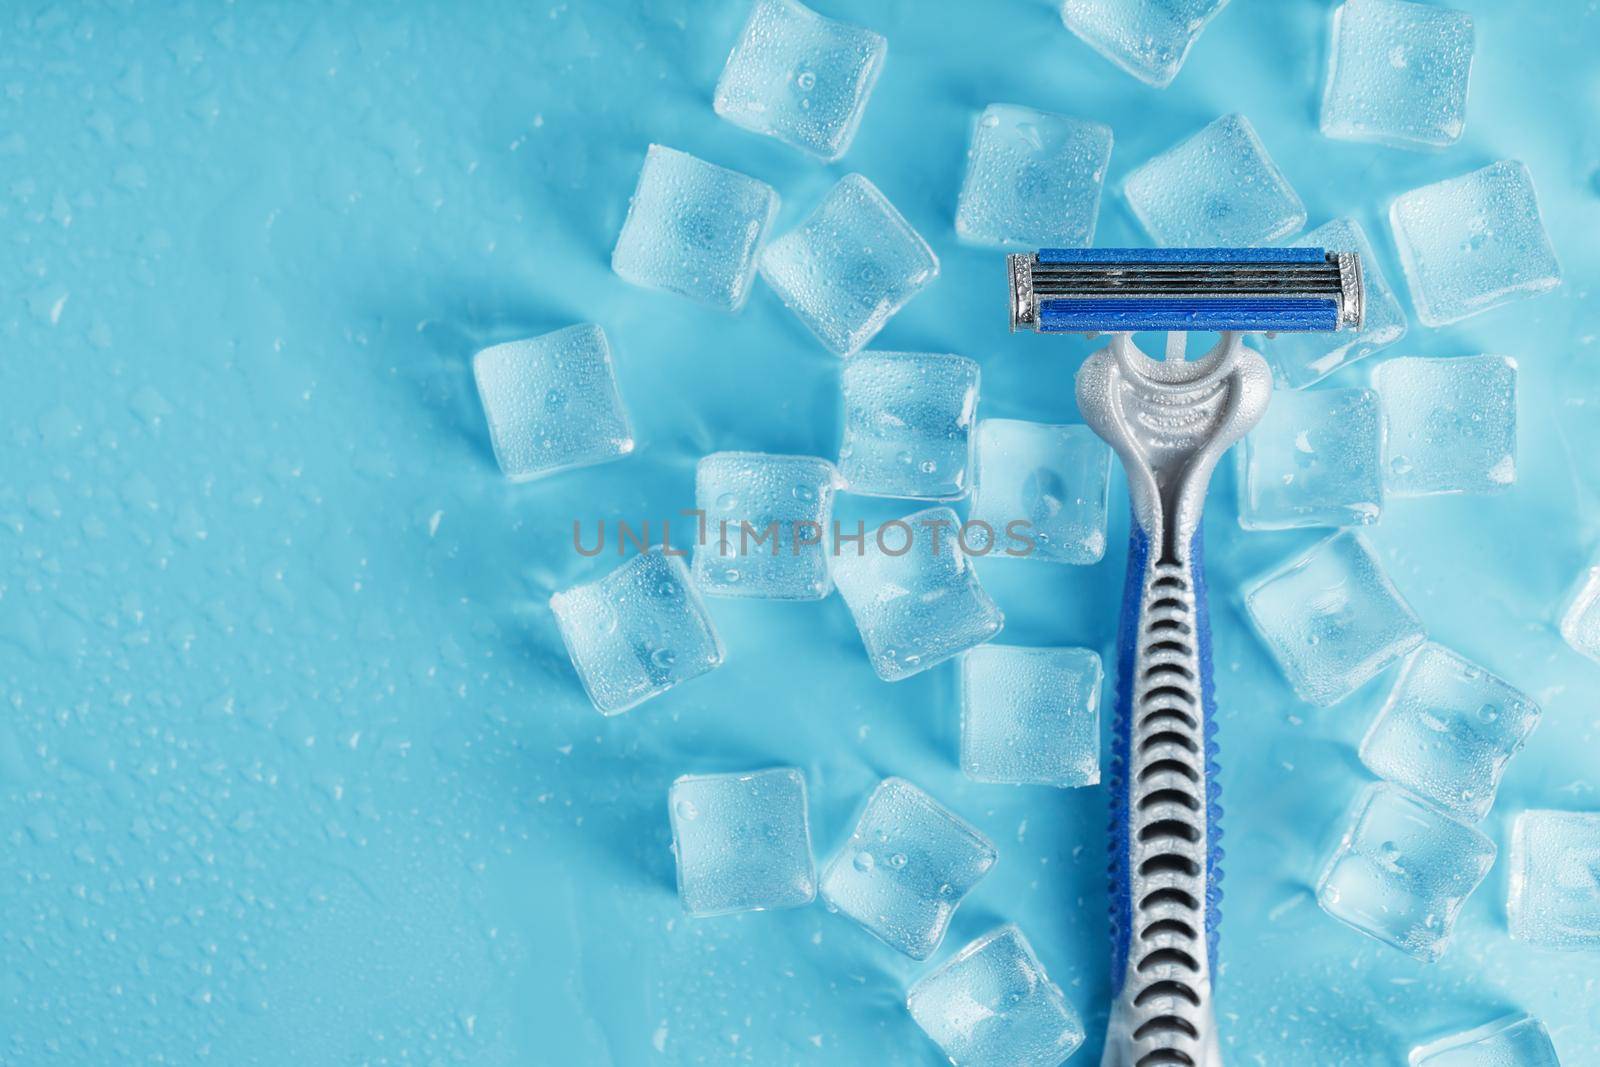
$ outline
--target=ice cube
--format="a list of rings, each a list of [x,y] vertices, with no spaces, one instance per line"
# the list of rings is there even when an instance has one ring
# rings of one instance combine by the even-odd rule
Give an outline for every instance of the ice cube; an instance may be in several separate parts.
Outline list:
[[[621,713],[683,682],[706,673],[723,663],[724,650],[711,620],[682,560],[659,549],[639,554],[600,579],[553,594],[549,602],[570,657],[595,707],[607,716]]]
[[[1474,1029],[1442,1038],[1414,1048],[1409,1057],[1409,1067],[1562,1067],[1545,1027],[1536,1019],[1524,1013],[1514,1013]]]
[[[680,776],[669,789],[669,805],[680,900],[690,915],[703,916],[801,906],[815,899],[816,881],[809,834],[806,785],[801,771],[783,767],[750,772]]]
[[[1245,529],[1281,529],[1306,526],[1355,526],[1376,523],[1382,510],[1379,404],[1373,390],[1351,388],[1276,392],[1258,426],[1247,435],[1238,451],[1239,522]]]
[[[1460,818],[1481,819],[1491,808],[1506,762],[1518,751],[1541,717],[1538,705],[1503,680],[1440,645],[1426,643],[1406,663],[1395,686],[1361,744],[1359,757],[1375,774],[1408,789]]]
[[[1563,638],[1571,648],[1590,659],[1600,662],[1600,563],[1586,569],[1575,584],[1561,610],[1559,628]]]
[[[1359,797],[1340,842],[1324,868],[1316,888],[1319,905],[1336,919],[1428,963],[1437,959],[1447,947],[1458,910],[1491,868],[1496,850],[1493,842],[1474,828],[1449,817],[1388,783],[1373,783]]]
[[[825,161],[836,161],[848,151],[884,61],[888,45],[884,37],[868,29],[824,17],[794,0],[757,0],[716,86],[713,104],[717,114],[740,127],[784,141]]]
[[[1382,406],[1384,426],[1384,489],[1397,497],[1503,490],[1516,478],[1516,361],[1508,357],[1485,356],[1436,359],[1410,357],[1387,360],[1374,369],[1372,380]]]
[[[1551,290],[1561,283],[1561,269],[1543,224],[1531,174],[1521,162],[1508,160],[1401,194],[1390,207],[1390,221],[1417,316],[1427,326],[1447,325],[1514,300]]]
[[[1074,787],[1097,784],[1100,779],[1099,742],[1099,707],[1102,672],[1101,658],[1092,650],[1080,648],[1039,648],[987,645],[966,652],[960,663],[962,720],[961,769],[977,781]]]
[[[1086,1034],[1077,1013],[1047,975],[1032,948],[1017,926],[1009,923],[970,943],[952,958],[916,982],[907,993],[907,1008],[920,1027],[934,1040],[953,1064],[1016,1067],[1057,1067],[1083,1043]]]
[[[975,450],[977,472],[968,522],[985,524],[988,529],[977,527],[973,543],[991,549],[1011,542],[1008,532],[1033,542],[1028,557],[1066,564],[1088,564],[1100,561],[1105,551],[1111,449],[1085,425],[1050,425],[1010,419],[986,419],[978,422]]]
[[[1307,216],[1302,202],[1268,154],[1250,122],[1242,114],[1230,114],[1217,119],[1186,140],[1147,161],[1126,177],[1123,190],[1135,215],[1157,244],[1169,246],[1256,246],[1283,240],[1303,228]]]
[[[992,638],[1003,626],[1003,615],[981,587],[967,554],[960,546],[961,519],[949,507],[935,507],[865,530],[862,543],[840,543],[831,562],[833,578],[859,629],[874,671],[887,682],[904,679]]]
[[[855,494],[920,499],[958,499],[970,489],[971,435],[977,406],[980,372],[975,361],[951,354],[895,352],[864,352],[846,359],[842,370],[843,430],[839,468],[847,489]]]
[[[757,256],[779,204],[777,193],[766,183],[666,146],[651,144],[612,257],[613,271],[632,284],[669,291],[730,311],[739,310],[747,298],[756,268]]]
[[[840,355],[849,355],[867,344],[895,314],[937,276],[940,264],[929,246],[871,182],[859,174],[845,174],[804,222],[768,245],[761,258],[761,275],[786,304],[827,347]]]
[[[971,243],[996,247],[1083,247],[1092,244],[1103,183],[1112,147],[1112,130],[1103,124],[1015,105],[994,104],[985,109],[974,127],[955,223],[958,236]]]
[[[1331,705],[1357,689],[1424,641],[1425,635],[1420,621],[1390,582],[1365,539],[1351,531],[1343,531],[1324,540],[1256,583],[1246,591],[1246,608],[1253,625],[1278,662],[1290,684],[1301,698],[1316,705]]]
[[[993,867],[998,854],[986,837],[906,780],[892,776],[882,781],[870,797],[848,842],[827,864],[822,874],[821,895],[829,907],[850,917],[886,943],[916,959],[926,959],[941,943],[951,916],[972,887]]]
[[[1455,143],[1462,135],[1474,45],[1473,21],[1468,14],[1449,8],[1400,0],[1349,0],[1334,11],[1328,69],[1322,97],[1321,130],[1328,138],[1369,141],[1405,148],[1441,148]]]
[[[488,423],[494,455],[504,475],[513,481],[526,481],[565,470],[613,460],[632,453],[634,444],[631,427],[615,382],[608,342],[599,325],[581,324],[529,339],[495,345],[478,351],[472,361],[475,380]]]
[[[1155,87],[1165,87],[1176,77],[1193,43],[1210,20],[1227,4],[1228,0],[1063,0],[1060,16],[1067,27],[1102,55],[1133,76]]]
[[[1340,368],[1392,344],[1407,335],[1407,319],[1379,263],[1364,229],[1354,219],[1342,218],[1332,221],[1289,243],[1289,247],[1320,247],[1332,252],[1356,252],[1360,258],[1365,300],[1363,326],[1358,330],[1327,331],[1279,335],[1264,351],[1284,384],[1297,389],[1313,384]]]
[[[1529,810],[1518,815],[1512,829],[1507,910],[1511,934],[1519,940],[1560,949],[1600,949],[1600,812]]]
[[[696,507],[703,513],[704,537],[696,546],[693,573],[702,591],[712,595],[797,600],[821,599],[831,591],[826,545],[831,524],[833,495],[839,478],[831,462],[811,457],[723,451],[703,457],[696,466]]]

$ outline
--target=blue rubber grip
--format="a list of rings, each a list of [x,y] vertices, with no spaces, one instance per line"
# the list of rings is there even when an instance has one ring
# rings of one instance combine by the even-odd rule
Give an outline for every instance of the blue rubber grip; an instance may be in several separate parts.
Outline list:
[[[1113,333],[1142,331],[1244,331],[1293,332],[1335,331],[1339,326],[1339,308],[1335,299],[1318,297],[1216,298],[1124,298],[1046,298],[1039,302],[1038,323],[1039,332],[1092,333]]]
[[[1140,614],[1151,549],[1149,539],[1135,518],[1131,525],[1130,545],[1118,631],[1117,682],[1113,704],[1111,755],[1109,781],[1110,798],[1109,849],[1112,998],[1122,995],[1134,924],[1130,863],[1129,772],[1133,734],[1134,671],[1142,625]],[[1193,588],[1195,633],[1200,671],[1199,685],[1203,715],[1207,859],[1204,924],[1209,960],[1215,974],[1222,893],[1221,808],[1211,635],[1202,538],[1198,532],[1189,546]]]

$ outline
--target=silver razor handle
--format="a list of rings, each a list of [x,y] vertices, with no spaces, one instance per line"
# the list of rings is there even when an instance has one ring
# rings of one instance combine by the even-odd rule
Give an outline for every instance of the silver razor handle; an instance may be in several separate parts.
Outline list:
[[[1112,912],[1114,997],[1101,1067],[1220,1067],[1221,1055],[1212,1002],[1221,859],[1208,619],[1198,533],[1206,490],[1219,457],[1259,420],[1271,395],[1271,373],[1261,356],[1243,346],[1238,333],[1226,333],[1212,351],[1192,363],[1182,360],[1180,345],[1159,363],[1140,352],[1128,334],[1113,334],[1110,345],[1088,358],[1077,376],[1077,400],[1086,422],[1117,451],[1128,477],[1134,522],[1121,630],[1112,766]]]

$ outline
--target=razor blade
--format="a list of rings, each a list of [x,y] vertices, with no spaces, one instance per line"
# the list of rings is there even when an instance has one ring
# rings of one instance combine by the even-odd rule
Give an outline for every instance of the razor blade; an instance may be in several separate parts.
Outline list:
[[[1364,289],[1359,255],[1316,248],[1190,248],[1144,249],[1091,248],[1083,249],[1050,249],[1010,255],[1010,329],[1083,334],[1153,331],[1315,332],[1359,328],[1364,315]]]

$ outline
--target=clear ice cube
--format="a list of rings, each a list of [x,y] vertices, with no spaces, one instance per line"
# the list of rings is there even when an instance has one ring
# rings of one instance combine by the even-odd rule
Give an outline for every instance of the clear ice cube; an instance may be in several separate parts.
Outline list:
[[[1093,241],[1103,183],[1112,147],[1112,129],[1099,123],[1015,105],[993,104],[985,109],[974,127],[955,222],[957,234],[967,242],[986,246],[1036,249],[1042,247],[1086,247]]]
[[[1300,231],[1307,219],[1303,203],[1268,154],[1250,122],[1242,114],[1230,114],[1217,119],[1187,139],[1136,168],[1125,180],[1124,192],[1132,210],[1151,237],[1163,246],[1258,246],[1280,241]]]
[[[895,682],[927,669],[996,635],[1003,626],[1003,615],[980,585],[970,560],[959,544],[961,520],[949,507],[935,507],[866,530],[863,544],[840,543],[831,562],[834,580],[859,629],[873,669],[882,679]]]
[[[1373,370],[1372,381],[1382,406],[1384,426],[1384,489],[1393,496],[1406,497],[1448,493],[1478,493],[1502,490],[1515,482],[1517,426],[1516,394],[1517,364],[1511,357],[1483,356],[1436,359],[1412,357],[1388,359]]]
[[[1529,810],[1518,814],[1511,832],[1509,888],[1507,906],[1510,931],[1518,940],[1558,949],[1600,949],[1600,812]]]
[[[943,940],[950,918],[965,896],[994,865],[998,852],[986,837],[911,783],[893,776],[884,780],[871,795],[849,840],[823,869],[820,892],[829,907],[849,917],[886,943],[915,959],[927,959]]]
[[[1425,962],[1435,961],[1447,948],[1455,918],[1462,904],[1485,877],[1495,858],[1495,843],[1474,828],[1452,818],[1388,783],[1373,783],[1360,795],[1341,839],[1318,880],[1317,903],[1334,918]]]
[[[561,471],[622,458],[633,451],[634,441],[629,420],[616,385],[608,342],[599,325],[580,324],[537,337],[495,345],[478,351],[472,361],[474,376],[489,428],[494,455],[503,474],[513,481],[522,482]]]
[[[1060,14],[1065,25],[1104,57],[1138,79],[1156,87],[1168,86],[1181,68],[1193,43],[1211,19],[1227,4],[1228,0],[1063,0]]]
[[[701,590],[709,595],[797,600],[823,599],[831,590],[826,547],[831,529],[833,495],[839,480],[833,464],[819,458],[742,452],[717,452],[701,458],[696,469],[696,499],[705,531],[694,552],[694,576]]]
[[[780,204],[776,192],[766,183],[666,146],[651,144],[612,256],[613,271],[635,285],[672,292],[733,312],[744,305],[755,274],[758,253]]]
[[[654,550],[637,555],[598,580],[555,593],[549,600],[566,647],[592,703],[605,715],[616,715],[722,664],[724,649],[682,559]]]
[[[1364,320],[1361,329],[1287,334],[1276,337],[1264,351],[1281,382],[1296,390],[1314,384],[1340,368],[1397,342],[1407,334],[1408,324],[1397,297],[1379,263],[1365,230],[1354,219],[1342,218],[1331,221],[1289,243],[1290,247],[1319,247],[1331,252],[1355,252],[1360,258],[1364,292]]]
[[[1474,44],[1473,20],[1467,13],[1444,7],[1401,0],[1348,0],[1334,11],[1328,69],[1323,92],[1320,125],[1326,137],[1373,142],[1404,148],[1440,148],[1456,143],[1463,131]]]
[[[801,906],[815,899],[816,881],[809,833],[806,784],[800,770],[782,767],[752,772],[681,776],[672,783],[668,795],[680,900],[689,915],[704,916]]]
[[[1582,573],[1569,594],[1560,612],[1559,630],[1566,643],[1577,652],[1600,663],[1600,563],[1589,567]]]
[[[1075,1010],[1048,976],[1032,948],[1017,926],[1009,923],[970,943],[952,958],[916,982],[907,993],[907,1009],[953,1064],[1016,1067],[1057,1067],[1083,1043],[1086,1033]]]
[[[966,775],[977,781],[1074,787],[1097,784],[1100,780],[1099,715],[1102,668],[1100,657],[1092,650],[1080,648],[1034,648],[988,644],[972,649],[961,658],[961,766]]]
[[[1414,1048],[1409,1057],[1409,1067],[1562,1067],[1545,1027],[1536,1019],[1524,1013],[1513,1013],[1474,1029],[1445,1037]]]
[[[822,343],[839,355],[849,355],[866,345],[895,314],[938,275],[939,263],[931,248],[870,181],[858,174],[845,174],[806,220],[765,247],[760,266],[762,277]]]
[[[733,124],[778,139],[830,163],[842,157],[850,146],[887,54],[886,38],[870,30],[822,16],[794,0],[757,0],[716,86],[713,103],[715,112]]]
[[[1066,564],[1088,564],[1100,561],[1105,551],[1111,453],[1108,445],[1085,425],[1050,425],[1010,419],[985,419],[978,423],[975,448],[976,468],[969,522],[986,524],[992,537],[980,526],[973,543],[991,547],[1010,541],[1008,530],[1033,542],[1028,557]]]
[[[846,359],[842,370],[843,434],[838,468],[850,493],[918,499],[958,499],[970,491],[971,433],[974,425],[980,377],[978,363],[957,355],[901,352],[863,352]]]
[[[1543,223],[1531,174],[1521,162],[1508,160],[1401,194],[1390,207],[1390,221],[1418,319],[1430,327],[1447,325],[1514,300],[1548,291],[1560,285],[1561,269]]]
[[[1382,510],[1381,431],[1378,397],[1371,389],[1277,390],[1260,422],[1243,440],[1238,450],[1239,524],[1247,529],[1281,529],[1306,526],[1355,526],[1376,523]]]
[[[1299,697],[1313,704],[1327,706],[1344,698],[1425,641],[1425,633],[1419,620],[1386,576],[1365,538],[1349,530],[1325,539],[1247,589],[1244,602],[1251,621]]]
[[[1540,718],[1539,706],[1510,684],[1442,646],[1427,642],[1408,659],[1393,690],[1360,745],[1360,758],[1372,772],[1465,819],[1479,820],[1491,809],[1506,762],[1520,749]]]

